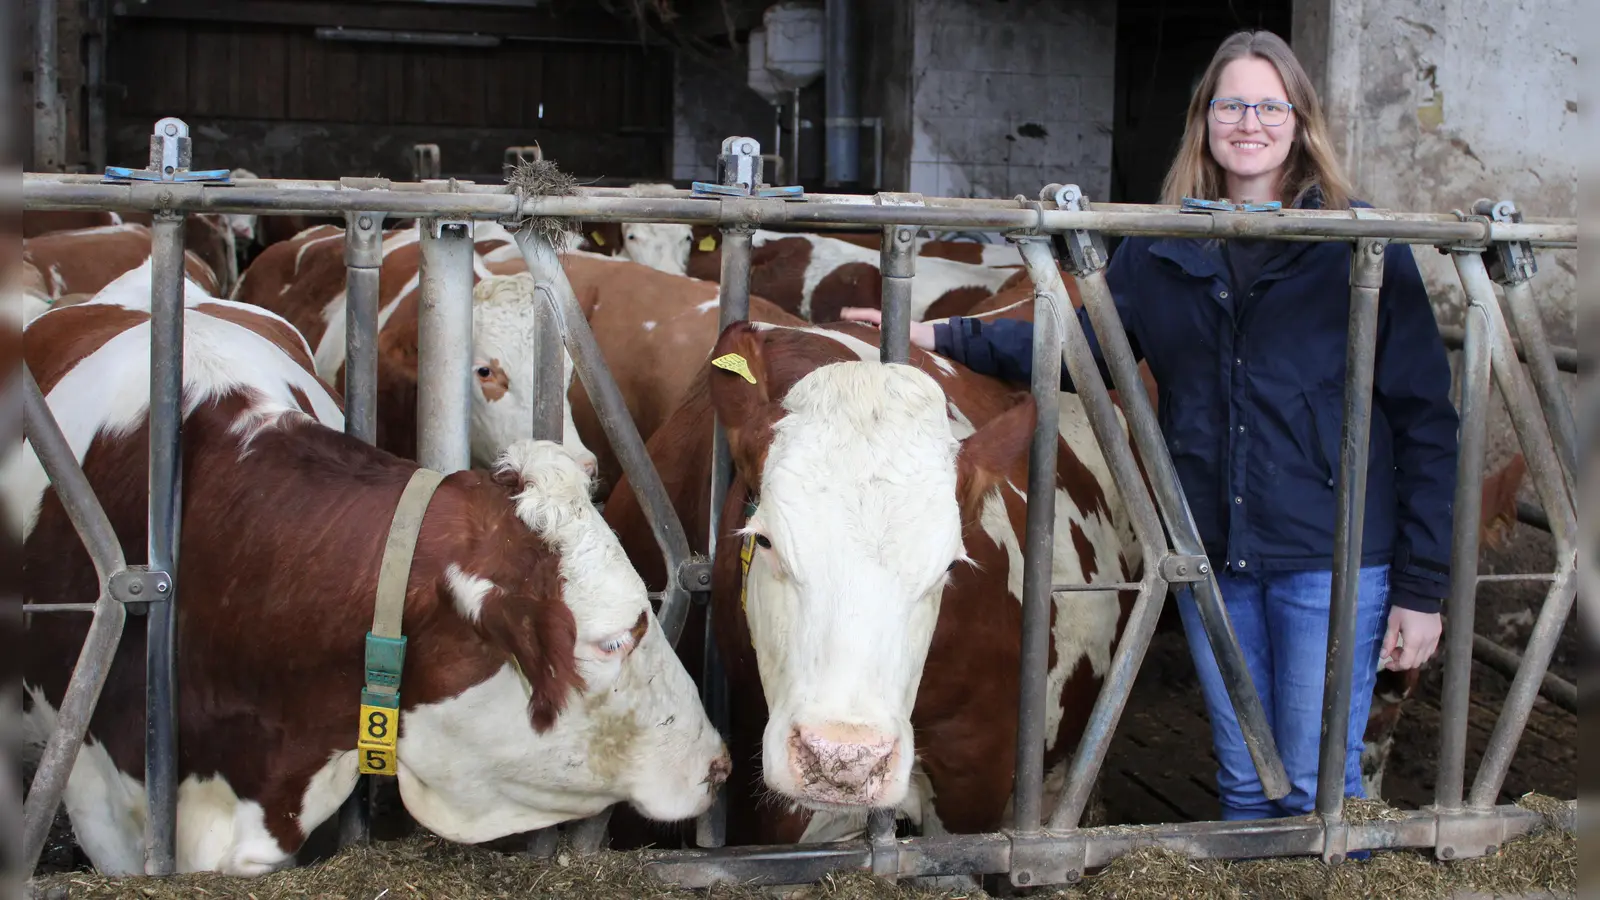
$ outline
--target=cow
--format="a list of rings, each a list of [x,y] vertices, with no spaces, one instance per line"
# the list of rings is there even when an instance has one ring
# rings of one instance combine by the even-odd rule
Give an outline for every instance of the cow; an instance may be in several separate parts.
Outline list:
[[[1022,539],[1027,508],[1027,449],[1035,416],[1028,394],[913,347],[909,366],[878,363],[877,330],[852,323],[805,327],[736,323],[722,333],[709,357],[737,354],[743,365],[701,364],[694,387],[647,447],[696,551],[707,549],[713,412],[727,430],[735,477],[721,512],[709,609],[730,695],[734,773],[728,784],[728,842],[757,844],[837,840],[861,833],[868,806],[894,807],[924,834],[994,831],[1005,824],[1012,790],[1021,632]],[[1142,572],[1142,553],[1075,395],[1062,396],[1052,583],[1137,581]],[[1046,768],[1059,778],[1075,746],[1134,600],[1134,592],[1074,591],[1053,595],[1045,731]],[[607,500],[605,515],[648,585],[663,586],[668,575],[625,477]],[[693,609],[678,653],[694,671],[705,621]]]
[[[231,289],[240,270],[242,254],[240,241],[253,239],[254,216],[210,213],[191,213],[185,219],[184,246],[208,266],[218,281],[218,291],[225,293]],[[59,232],[110,227],[127,224],[141,225],[149,229],[154,217],[150,212],[75,211],[35,210],[22,213],[22,235],[25,240]]]
[[[794,315],[820,324],[839,320],[839,311],[846,307],[881,307],[880,253],[837,238],[811,234],[791,234],[758,229],[752,236],[750,289]],[[960,298],[971,302],[989,296],[1017,274],[1011,270],[927,257],[917,260],[911,305],[911,319],[920,321],[936,302],[954,303]],[[720,281],[720,249],[691,254],[688,275],[704,280]]]
[[[648,441],[686,394],[718,335],[720,288],[714,284],[661,272],[637,263],[579,253],[561,254],[561,265],[641,438]],[[568,391],[571,420],[584,446],[592,449],[598,459],[597,496],[607,497],[623,471],[607,437],[588,391],[581,381],[573,380]],[[798,325],[805,323],[754,294],[750,299],[749,318],[754,321]],[[520,259],[488,265],[492,272],[524,280],[531,291],[532,279]]]
[[[532,311],[537,300],[530,289],[506,290],[511,284],[495,279],[481,256],[473,254],[474,327],[470,441],[474,464],[484,465],[531,428],[533,402]],[[344,229],[320,225],[265,250],[246,272],[233,298],[274,311],[292,323],[313,347],[317,373],[343,391],[346,335]],[[379,308],[377,427],[378,445],[408,459],[416,459],[418,358],[421,247],[417,228],[384,232],[379,280]],[[592,471],[596,465],[595,455],[584,446],[571,422],[571,406],[567,404],[563,443]],[[572,361],[563,349],[565,381],[571,381]]]
[[[51,232],[24,241],[23,259],[34,266],[47,280],[48,292],[52,299],[69,294],[94,294],[151,257],[154,236],[147,226],[135,222],[115,225]],[[209,294],[217,296],[223,285],[216,272],[192,250],[184,250],[185,275]]]
[[[19,262],[8,279],[8,283],[2,289],[12,305],[8,318],[19,330],[39,315],[49,310],[55,299],[51,297],[42,275],[31,263]]]
[[[574,250],[630,260],[660,271],[681,276],[687,274],[692,244],[691,228],[687,225],[674,223],[582,222]]]
[[[177,548],[177,869],[254,876],[287,866],[310,832],[334,813],[355,785],[364,646],[395,506],[419,466],[343,434],[340,400],[314,372],[309,346],[284,319],[247,305],[210,297],[191,287],[186,293],[180,542]],[[652,820],[677,821],[700,815],[731,768],[726,750],[654,617],[645,588],[588,497],[587,475],[564,447],[523,439],[505,450],[491,468],[450,472],[427,504],[404,589],[405,648],[395,777],[406,810],[420,825],[453,842],[478,843],[587,816],[622,801]],[[88,303],[44,314],[25,333],[25,358],[132,564],[146,561],[150,274],[147,265],[119,279]],[[63,798],[79,844],[100,873],[142,872],[145,628],[130,624],[120,643]],[[96,573],[30,445],[7,454],[0,479],[8,515],[24,541],[23,592],[29,603],[91,602],[101,592]],[[87,626],[82,615],[32,616],[22,650],[25,738],[36,753],[50,733]]]

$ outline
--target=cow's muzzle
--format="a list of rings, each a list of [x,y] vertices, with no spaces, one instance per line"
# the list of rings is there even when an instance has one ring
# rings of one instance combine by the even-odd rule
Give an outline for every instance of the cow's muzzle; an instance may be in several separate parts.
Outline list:
[[[873,805],[885,794],[899,758],[898,737],[863,726],[839,723],[824,723],[815,727],[797,725],[791,731],[788,743],[790,769],[802,799],[836,805]]]

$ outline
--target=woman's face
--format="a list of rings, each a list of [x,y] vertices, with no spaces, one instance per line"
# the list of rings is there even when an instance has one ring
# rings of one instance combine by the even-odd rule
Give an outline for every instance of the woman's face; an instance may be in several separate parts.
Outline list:
[[[1269,123],[1279,121],[1270,109],[1231,106],[1224,101],[1232,100],[1250,104],[1259,104],[1265,101],[1287,101],[1287,91],[1273,63],[1258,57],[1243,57],[1227,64],[1221,72],[1213,98],[1214,102],[1207,114],[1209,148],[1213,157],[1226,172],[1238,179],[1257,179],[1276,173],[1284,164],[1296,133],[1296,119],[1293,110],[1277,125],[1263,125],[1261,119],[1264,115]],[[1219,117],[1223,119],[1239,118],[1233,123],[1218,122]]]

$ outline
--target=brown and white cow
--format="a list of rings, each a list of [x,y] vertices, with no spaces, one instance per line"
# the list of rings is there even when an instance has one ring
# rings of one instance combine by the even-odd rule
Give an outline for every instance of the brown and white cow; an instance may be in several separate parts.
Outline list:
[[[1034,419],[1032,400],[1011,387],[913,347],[911,365],[881,365],[875,329],[852,324],[803,328],[735,324],[721,335],[712,353],[743,356],[754,380],[705,364],[690,395],[648,445],[695,549],[704,550],[710,520],[707,495],[713,411],[728,430],[736,477],[721,515],[711,606],[716,637],[732,697],[729,841],[743,843],[833,840],[861,832],[867,806],[894,806],[925,833],[991,831],[1003,825],[1012,788],[1021,628],[1022,541],[1026,512],[1026,451]],[[1052,576],[1054,583],[1136,580],[1142,561],[1125,511],[1074,396],[1063,397]],[[1064,592],[1053,597],[1045,731],[1047,768],[1063,767],[1075,747],[1133,600],[1132,592]],[[605,511],[647,583],[659,586],[667,576],[633,494],[619,483]],[[703,623],[696,609],[679,646],[680,658],[694,660]],[[748,578],[740,577],[742,536],[754,536]]]
[[[473,368],[470,438],[474,464],[488,466],[499,452],[531,431],[533,400],[532,320],[537,299],[529,288],[495,279],[482,257],[473,254],[474,309]],[[346,336],[344,229],[319,226],[267,248],[247,270],[233,298],[276,312],[294,325],[313,348],[317,373],[342,391]],[[379,276],[378,445],[406,458],[416,458],[418,357],[421,249],[417,228],[387,231],[382,246],[383,259]],[[571,421],[571,406],[568,402],[563,442],[588,469],[595,467],[595,455],[585,447]],[[563,349],[566,382],[571,383],[572,362]]]
[[[758,229],[752,236],[750,289],[794,315],[820,324],[839,320],[839,311],[846,307],[881,307],[880,253],[837,238],[813,234],[792,234]],[[913,321],[922,320],[934,304],[973,301],[989,296],[1017,274],[1013,270],[956,262],[935,257],[918,258],[910,311]],[[691,254],[688,275],[704,280],[720,281],[720,249]]]
[[[416,465],[342,434],[339,401],[313,371],[309,347],[284,320],[250,306],[209,297],[191,288],[186,296],[181,543],[177,550],[178,869],[254,876],[288,864],[309,833],[337,810],[357,778],[356,743],[364,648],[391,518]],[[411,817],[443,838],[472,844],[583,817],[621,801],[653,820],[683,820],[705,811],[731,764],[689,678],[659,629],[643,585],[588,497],[587,476],[563,447],[521,440],[486,470],[457,471],[443,480],[424,515],[405,594],[398,789]],[[122,277],[89,303],[45,313],[25,333],[25,357],[133,565],[146,560],[149,266]],[[112,875],[142,871],[145,629],[130,621],[64,795],[77,840],[98,870]],[[29,603],[93,602],[98,578],[32,448],[22,444],[5,457],[0,477],[9,523],[24,540],[23,592]],[[26,736],[36,752],[48,736],[86,629],[83,615],[32,616],[22,650]]]
[[[632,262],[573,253],[560,255],[563,269],[641,438],[648,441],[687,393],[718,336],[720,287],[716,284],[666,273]],[[584,446],[592,449],[598,460],[597,496],[607,497],[622,472],[587,389],[580,380],[571,379],[568,395],[571,420]],[[751,295],[749,317],[756,321],[799,326],[805,323],[758,296]],[[532,277],[518,260],[488,264],[491,271],[520,279],[531,293]]]
[[[136,222],[48,233],[24,240],[23,259],[34,266],[46,279],[49,295],[53,299],[70,294],[94,294],[149,259],[152,251],[153,238],[149,227]],[[217,296],[223,284],[215,271],[193,251],[185,249],[185,275],[209,294]]]

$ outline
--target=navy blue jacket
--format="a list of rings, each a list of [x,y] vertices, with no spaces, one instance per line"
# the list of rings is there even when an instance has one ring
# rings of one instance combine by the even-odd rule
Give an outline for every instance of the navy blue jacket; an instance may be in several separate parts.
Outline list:
[[[1252,283],[1238,285],[1218,240],[1130,237],[1116,251],[1105,276],[1136,356],[1146,360],[1159,387],[1159,422],[1209,558],[1224,561],[1235,572],[1332,568],[1344,390],[1352,245],[1346,242],[1277,243]],[[1393,604],[1434,613],[1447,593],[1458,418],[1449,396],[1451,376],[1443,343],[1411,249],[1401,243],[1387,247],[1380,299],[1362,565],[1390,564],[1390,591]],[[984,374],[1024,383],[1030,380],[1032,323],[1015,320],[983,321],[958,317],[934,326],[937,351]],[[1085,310],[1078,315],[1102,370],[1106,369]],[[1062,389],[1074,390],[1063,365]]]

